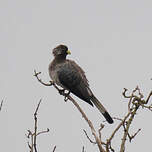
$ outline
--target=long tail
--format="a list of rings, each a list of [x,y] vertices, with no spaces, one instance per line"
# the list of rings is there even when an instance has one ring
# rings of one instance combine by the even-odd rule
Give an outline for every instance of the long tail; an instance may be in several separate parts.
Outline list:
[[[98,100],[94,95],[93,95],[91,99],[91,100],[98,109],[102,114],[108,122],[108,123],[112,124],[113,122],[113,120],[107,111],[104,107]]]

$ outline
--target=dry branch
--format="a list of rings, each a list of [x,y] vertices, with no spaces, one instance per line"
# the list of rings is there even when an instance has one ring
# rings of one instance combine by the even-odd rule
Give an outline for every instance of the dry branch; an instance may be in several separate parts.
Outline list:
[[[51,81],[49,82],[51,83],[47,84],[43,82],[42,81],[38,76],[41,72],[38,72],[38,73],[35,71],[34,70],[35,74],[34,75],[40,83],[46,86],[50,86],[52,85],[57,89],[59,93],[65,97],[65,100],[67,100],[67,99],[71,101],[82,115],[82,116],[88,124],[94,137],[100,151],[101,152],[105,152],[105,151],[102,146],[102,143],[99,136],[97,134],[92,123],[88,118],[84,112],[74,99],[68,94],[70,93],[66,93],[62,91],[62,90],[58,88],[56,84]]]
[[[55,145],[52,152],[55,152],[56,148],[56,147]]]
[[[148,109],[152,111],[152,105],[147,105],[151,96],[152,96],[152,90],[145,101],[143,98],[144,97],[140,90],[138,86],[134,89],[130,95],[126,95],[126,94],[128,90],[125,88],[124,87],[124,91],[122,94],[124,97],[125,98],[129,99],[128,104],[128,112],[125,116],[124,118],[114,118],[116,119],[120,121],[120,122],[113,131],[109,138],[104,143],[101,139],[101,130],[102,130],[104,126],[102,124],[100,127],[98,131],[98,135],[92,123],[88,118],[84,112],[74,99],[70,96],[70,93],[65,93],[65,91],[58,88],[58,86],[52,81],[51,80],[48,84],[43,82],[42,81],[38,76],[41,72],[38,72],[34,71],[35,73],[34,75],[40,83],[46,86],[53,86],[57,89],[59,93],[65,97],[65,100],[70,100],[78,110],[89,126],[93,135],[95,139],[95,141],[92,141],[87,134],[85,130],[84,131],[86,136],[90,142],[90,143],[97,144],[100,152],[111,152],[109,151],[115,152],[114,147],[113,149],[111,143],[115,135],[119,130],[122,126],[124,129],[123,135],[121,143],[120,152],[124,152],[125,150],[125,146],[127,137],[129,138],[129,142],[130,141],[135,138],[135,136],[139,133],[141,129],[138,130],[134,135],[130,136],[129,131],[131,125],[133,121],[136,114],[137,110],[141,107]],[[136,95],[137,94],[139,95]],[[83,150],[84,152],[84,149]]]
[[[2,109],[3,103],[3,99],[0,104],[0,112]]]
[[[37,152],[37,136],[41,134],[43,134],[49,132],[49,131],[48,127],[47,130],[39,132],[37,131],[38,125],[38,121],[37,114],[42,100],[40,100],[38,104],[34,113],[34,131],[33,132],[30,130],[28,130],[28,134],[26,136],[29,140],[30,138],[30,143],[28,140],[28,146],[30,150],[30,152],[35,152],[33,151]]]

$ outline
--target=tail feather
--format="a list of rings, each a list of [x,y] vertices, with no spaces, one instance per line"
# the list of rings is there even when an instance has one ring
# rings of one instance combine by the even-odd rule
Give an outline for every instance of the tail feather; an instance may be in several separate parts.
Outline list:
[[[102,114],[108,122],[108,123],[112,124],[113,122],[113,120],[107,111],[104,107],[98,100],[94,95],[93,95],[91,99],[91,100],[98,109]]]

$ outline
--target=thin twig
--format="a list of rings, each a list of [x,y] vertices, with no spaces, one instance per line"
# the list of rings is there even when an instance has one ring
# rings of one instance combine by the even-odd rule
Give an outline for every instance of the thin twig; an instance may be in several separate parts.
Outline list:
[[[40,98],[40,100],[37,106],[36,110],[34,114],[35,125],[34,126],[34,146],[35,152],[37,152],[37,144],[36,146],[37,142],[36,144],[37,138],[37,114],[40,104],[42,100]]]
[[[3,100],[2,100],[0,104],[0,112],[2,110]]]
[[[102,124],[100,124],[100,127],[98,131],[100,140],[101,140],[101,131],[104,127],[104,125]]]
[[[131,114],[131,115],[128,121],[127,122],[126,128],[124,132],[124,134],[122,140],[120,151],[120,152],[124,152],[125,150],[125,146],[126,138],[128,134],[130,126],[133,120],[137,110],[138,110],[139,106],[137,106]]]
[[[47,130],[43,131],[37,133],[37,136],[41,134],[48,133],[50,131],[48,127]]]
[[[111,142],[111,141],[114,137],[117,132],[126,120],[129,116],[130,114],[130,112],[128,113],[127,114],[122,121],[122,122],[119,123],[119,124],[115,129],[108,140],[107,141],[107,142]]]
[[[84,145],[82,148],[82,152],[85,152]]]
[[[107,138],[106,148],[107,152],[109,152],[109,147],[111,144],[111,142],[115,135],[122,126],[126,120],[130,115],[130,112],[128,112],[126,116],[124,118],[114,130],[109,138],[108,140]]]
[[[49,83],[45,83],[40,79],[39,79],[38,75],[42,73],[40,72],[36,72],[36,70],[34,70],[34,75],[40,83],[46,86],[52,86],[53,84],[53,82],[51,80]]]
[[[144,108],[146,108],[150,110],[151,112],[152,110],[152,105],[148,106],[144,105],[141,106]]]
[[[123,119],[115,117],[113,117],[113,119],[121,121],[123,121]]]
[[[83,130],[87,138],[90,142],[90,143],[97,144],[96,142],[92,141],[85,130]]]
[[[27,130],[28,132],[29,133],[25,136],[32,141],[30,142],[28,142],[28,146],[30,150],[30,152],[35,152],[33,151],[37,152],[37,136],[41,134],[49,132],[49,129],[47,128],[48,129],[40,132],[37,132],[38,125],[38,121],[37,114],[42,100],[41,98],[38,104],[34,113],[34,131],[32,132],[31,130]]]
[[[152,95],[152,91],[151,91],[148,96],[145,102],[145,104],[147,104],[149,100]]]
[[[131,143],[132,139],[134,139],[137,134],[142,130],[140,129],[138,129],[131,137],[129,133],[128,134],[129,140]]]
[[[52,152],[55,152],[56,148],[56,147],[55,145]]]

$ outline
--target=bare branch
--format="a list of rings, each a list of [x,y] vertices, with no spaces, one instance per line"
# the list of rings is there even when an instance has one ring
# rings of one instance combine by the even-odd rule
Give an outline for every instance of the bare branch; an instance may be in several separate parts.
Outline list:
[[[104,125],[102,124],[100,124],[100,127],[98,131],[100,140],[101,140],[101,131],[104,127]]]
[[[94,144],[98,144],[96,142],[92,141],[85,130],[83,130],[87,138],[90,142],[90,143]]]
[[[120,151],[120,152],[124,152],[125,150],[125,146],[126,138],[128,134],[130,126],[132,122],[137,110],[138,110],[139,106],[137,106],[134,110],[132,114],[131,112],[131,116],[127,122],[126,129],[124,130],[124,134],[122,140]]]
[[[131,137],[129,133],[128,134],[129,140],[131,143],[132,139],[134,139],[137,134],[142,130],[140,129],[138,129]]]
[[[152,91],[151,91],[148,96],[145,102],[145,104],[147,104],[149,100],[152,95]]]
[[[86,115],[77,103],[69,94],[68,92],[68,94],[63,91],[56,86],[57,85],[51,82],[53,81],[50,81],[50,84],[47,84],[43,82],[42,81],[38,76],[41,72],[38,72],[38,73],[35,71],[34,70],[35,74],[34,76],[36,76],[37,80],[42,84],[46,86],[50,86],[52,85],[57,89],[61,96],[62,95],[64,96],[66,101],[69,99],[75,106],[82,115],[82,116],[88,124],[95,139],[97,144],[100,151],[101,152],[105,152],[105,151],[102,147],[102,143],[96,132],[92,123],[88,118]]]
[[[36,142],[37,140],[37,114],[40,104],[42,100],[40,98],[40,100],[37,106],[36,110],[34,114],[35,125],[34,126],[34,146],[35,152],[37,152]]]
[[[50,131],[48,127],[47,130],[43,131],[37,133],[37,136],[41,134],[48,133]]]
[[[143,108],[147,108],[148,110],[152,111],[152,105],[148,106],[144,105],[142,105]]]
[[[42,82],[42,80],[38,78],[38,76],[40,73],[39,71],[37,74],[35,70],[34,72],[37,79],[40,83],[46,86],[53,86],[57,89],[59,93],[65,97],[65,101],[70,100],[78,110],[89,126],[93,135],[95,139],[95,141],[92,141],[85,130],[83,130],[90,143],[97,144],[100,152],[111,152],[109,151],[115,152],[111,145],[111,142],[115,135],[121,127],[124,127],[124,131],[121,144],[120,151],[120,152],[124,152],[125,150],[126,138],[128,137],[130,141],[139,133],[141,129],[138,130],[134,135],[130,136],[129,131],[129,129],[135,116],[137,111],[140,107],[147,108],[152,111],[152,105],[148,106],[146,105],[152,95],[152,90],[146,100],[143,99],[144,96],[143,95],[140,90],[138,86],[134,89],[130,95],[126,95],[126,94],[128,90],[125,87],[123,92],[124,93],[122,93],[124,97],[125,98],[129,99],[128,104],[128,111],[124,118],[123,119],[117,118],[113,118],[119,120],[120,122],[116,128],[114,130],[109,138],[108,138],[106,143],[102,142],[101,137],[101,130],[102,130],[104,126],[102,124],[100,127],[98,131],[98,135],[92,123],[88,118],[84,112],[74,99],[69,95],[70,93],[71,92],[65,93],[65,90],[62,90],[58,88],[58,86],[51,81],[47,85],[47,83]],[[105,151],[102,146],[104,145],[106,149],[106,151]],[[81,150],[84,151],[84,148]]]
[[[51,80],[49,83],[45,83],[37,76],[42,73],[40,72],[36,72],[36,70],[34,70],[34,75],[40,83],[46,86],[52,86],[53,84],[53,82]]]
[[[124,88],[124,92],[123,90],[122,95],[126,98],[130,98],[132,96],[127,96],[126,93],[128,90],[129,89]]]
[[[83,145],[82,152],[85,152],[84,146]]]
[[[151,95],[152,95],[152,93],[151,91],[146,101],[142,99],[144,97],[140,90],[138,86],[132,91],[132,93],[130,97],[129,103],[128,104],[128,108],[129,106],[128,110],[130,114],[129,113],[129,117],[128,121],[125,121],[127,122],[122,124],[124,128],[124,132],[121,145],[120,152],[124,152],[125,150],[125,145],[127,136],[128,136],[130,141],[137,135],[140,130],[140,129],[132,136],[129,135],[129,129],[134,118],[138,109],[141,107],[143,107],[143,105],[148,103],[149,100]],[[138,92],[138,96],[134,94],[137,90]],[[132,107],[131,105],[132,103]],[[130,108],[131,107],[133,108]]]
[[[0,104],[0,112],[2,110],[3,100],[2,100]]]
[[[121,123],[120,121],[120,123],[113,132],[110,137],[107,141],[107,143],[111,142],[111,141],[114,137],[117,132],[126,120],[129,116],[130,114],[129,112],[124,118],[122,121]]]
[[[28,142],[28,146],[30,150],[30,152],[35,152],[33,151],[37,152],[37,136],[41,134],[49,132],[49,131],[48,127],[47,130],[39,132],[37,132],[38,124],[37,114],[42,100],[40,99],[39,103],[38,104],[34,113],[34,131],[32,132],[31,130],[27,130],[28,132],[29,133],[25,136],[32,141],[30,142]]]
[[[113,119],[121,121],[123,121],[123,119],[115,117],[113,117]]]
[[[55,152],[56,148],[56,147],[55,145],[52,152]]]
[[[77,103],[69,94],[68,98],[71,102],[72,100],[72,102],[76,107],[82,115],[82,116],[88,124],[95,139],[97,144],[100,151],[101,152],[105,152],[105,151],[102,147],[102,143],[98,136],[97,135],[97,134],[92,123],[87,117],[86,115]]]

